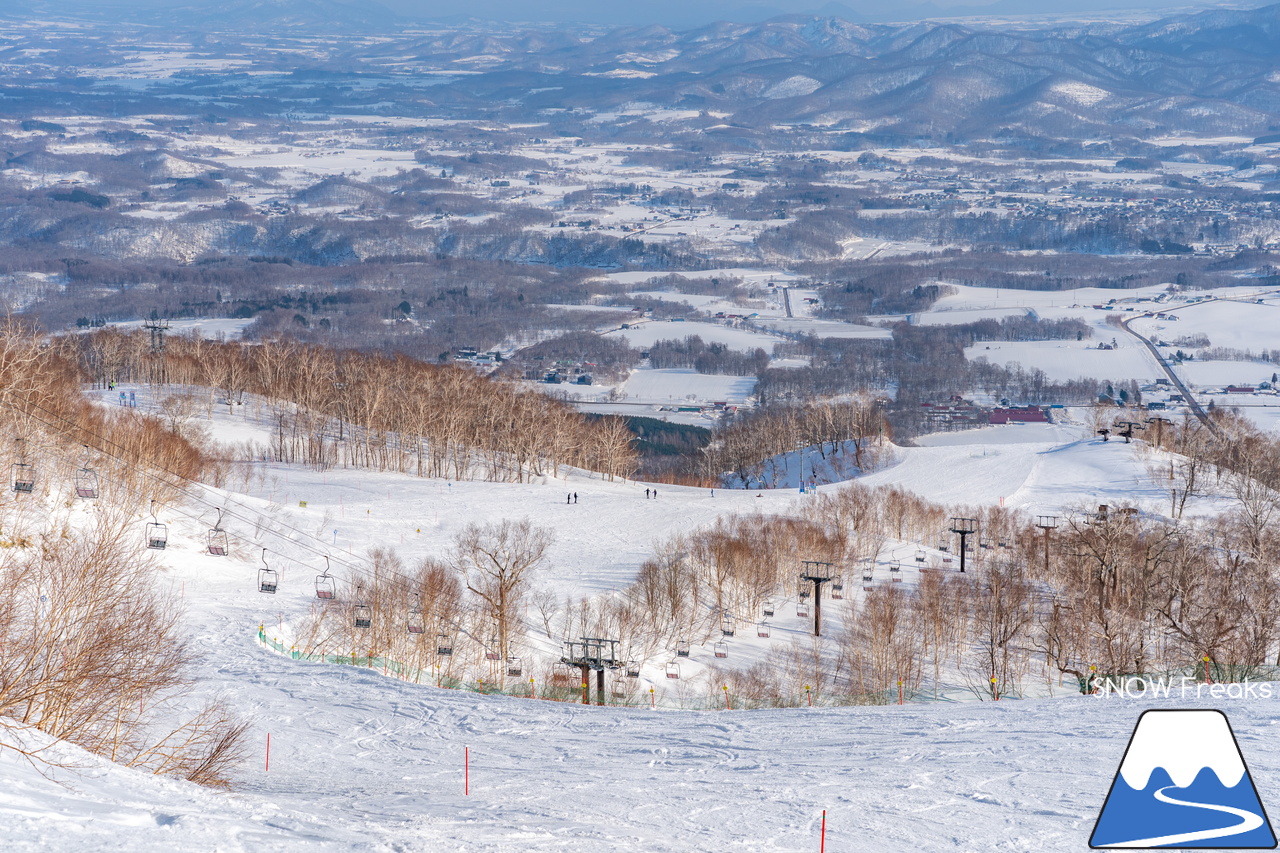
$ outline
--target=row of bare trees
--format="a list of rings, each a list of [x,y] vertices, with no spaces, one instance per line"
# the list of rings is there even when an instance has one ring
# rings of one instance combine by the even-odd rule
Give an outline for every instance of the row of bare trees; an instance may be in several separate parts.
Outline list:
[[[0,332],[0,441],[14,450],[3,471],[13,479],[0,493],[0,716],[0,744],[6,726],[31,727],[123,764],[218,787],[228,786],[242,754],[247,724],[216,698],[199,707],[191,704],[195,655],[180,637],[177,603],[157,587],[154,567],[141,547],[139,519],[152,498],[163,504],[180,498],[185,478],[199,477],[213,467],[200,451],[165,428],[157,419],[98,409],[82,400],[75,362],[60,342],[49,343],[10,320]],[[96,498],[87,514],[74,502],[76,473],[91,471]],[[30,489],[9,489],[20,480]]]
[[[729,473],[745,484],[760,485],[768,465],[776,466],[778,459],[798,450],[812,447],[824,461],[830,456],[850,455],[852,467],[859,471],[875,468],[876,453],[885,434],[883,415],[877,402],[869,397],[859,395],[835,401],[769,406],[741,416],[724,429],[717,431],[706,451],[706,468],[716,475]]]
[[[630,476],[637,463],[626,425],[614,419],[589,421],[563,402],[503,379],[487,378],[465,368],[430,365],[411,358],[302,345],[287,339],[251,345],[208,341],[195,337],[170,337],[163,355],[152,354],[143,335],[106,330],[78,338],[81,365],[99,383],[124,380],[174,383],[207,389],[209,412],[219,401],[231,410],[250,393],[268,401],[273,436],[270,449],[276,460],[318,467],[337,466],[395,471],[429,477],[519,482],[555,473],[560,465],[572,465],[596,471],[610,478]]]
[[[391,658],[418,672],[437,673],[448,679],[488,676],[502,682],[507,679],[507,664],[523,655],[528,623],[524,618],[537,574],[553,541],[550,531],[525,520],[506,520],[466,526],[442,559],[427,559],[407,568],[393,551],[384,548],[371,551],[369,570],[351,581],[341,595],[297,627],[295,648],[307,655],[344,655]]]

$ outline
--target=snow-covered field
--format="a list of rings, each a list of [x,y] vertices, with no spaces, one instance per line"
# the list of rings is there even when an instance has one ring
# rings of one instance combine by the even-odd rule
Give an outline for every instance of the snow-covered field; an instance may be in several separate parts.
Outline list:
[[[455,692],[402,682],[372,670],[294,661],[266,650],[255,640],[259,624],[276,637],[312,608],[317,559],[306,548],[329,549],[340,566],[357,563],[368,546],[393,546],[408,560],[439,553],[470,520],[526,517],[555,530],[556,544],[541,582],[561,595],[606,595],[628,583],[656,540],[731,512],[788,513],[798,497],[793,490],[751,492],[661,486],[658,500],[645,500],[643,483],[607,483],[584,471],[525,485],[439,481],[355,471],[316,472],[274,463],[243,493],[208,491],[237,515],[267,515],[281,534],[259,534],[233,520],[233,557],[211,558],[200,547],[213,515],[189,508],[166,513],[171,546],[158,556],[165,582],[184,596],[186,630],[202,655],[199,692],[221,692],[252,719],[254,754],[231,795],[130,771],[58,744],[52,754],[77,766],[40,773],[12,751],[0,750],[0,817],[7,851],[566,850],[570,848],[609,851],[818,850],[824,809],[828,849],[878,851],[1083,850],[1138,715],[1146,707],[1219,707],[1227,710],[1265,804],[1280,796],[1280,747],[1274,735],[1274,700],[1168,698],[1081,697],[1053,682],[1040,685],[1041,699],[756,711],[679,711],[669,707],[679,690],[700,697],[715,689],[688,681],[713,659],[705,647],[695,648],[681,682],[667,682],[658,661],[647,662],[638,693],[653,685],[658,709],[595,707]],[[895,452],[896,462],[865,481],[903,484],[934,500],[1019,506],[1047,513],[1078,503],[1134,501],[1155,508],[1164,497],[1149,481],[1142,444],[1101,443],[1063,426],[1022,425],[941,435]],[[729,663],[761,661],[769,643],[803,640],[806,622],[780,612],[770,641],[743,630],[732,642]],[[266,436],[252,405],[214,418],[215,433],[226,441]],[[258,546],[268,546],[282,579],[276,597],[255,592]],[[834,620],[861,594],[825,605]]]
[[[742,352],[750,352],[757,348],[763,348],[767,352],[771,351],[773,344],[783,342],[783,338],[756,332],[748,329],[740,329],[708,322],[676,322],[648,321],[624,330],[609,332],[608,336],[620,336],[626,338],[630,346],[640,348],[651,346],[661,340],[682,340],[687,337],[696,335],[706,343],[720,343],[731,349]]]
[[[730,513],[791,513],[799,497],[792,489],[737,491],[661,486],[657,500],[644,498],[645,483],[604,481],[585,471],[520,485],[426,480],[399,475],[263,464],[262,475],[240,491],[207,490],[205,496],[231,510],[232,557],[210,558],[201,547],[213,514],[196,505],[165,513],[171,545],[155,557],[186,607],[186,631],[201,652],[199,692],[223,694],[252,719],[254,750],[233,794],[221,794],[118,767],[61,744],[50,755],[74,767],[34,768],[12,751],[0,750],[0,815],[7,851],[512,850],[702,851],[710,848],[773,851],[819,849],[823,810],[830,850],[1083,850],[1138,715],[1146,707],[1220,707],[1228,712],[1265,803],[1280,793],[1280,750],[1273,735],[1273,701],[1180,696],[1161,700],[1074,696],[1071,686],[1048,681],[1029,692],[1042,698],[982,703],[953,690],[946,701],[875,707],[681,711],[672,706],[715,690],[694,681],[714,659],[706,646],[696,646],[677,683],[663,677],[663,659],[646,661],[637,692],[643,698],[653,686],[656,709],[596,707],[447,691],[385,677],[381,671],[294,661],[261,647],[256,629],[281,638],[313,607],[312,581],[320,566],[312,548],[332,553],[339,577],[371,546],[392,546],[408,561],[438,553],[471,520],[527,517],[556,532],[550,563],[539,583],[558,595],[609,595],[627,585],[658,540]],[[1150,477],[1144,444],[1101,443],[1073,426],[1028,424],[935,435],[894,451],[890,465],[863,482],[900,484],[936,501],[1060,512],[1077,505],[1133,503],[1158,511],[1167,498]],[[771,644],[805,640],[807,624],[783,603],[768,640],[743,630],[731,642],[729,664],[761,662]],[[229,414],[219,406],[210,426],[222,441],[266,440],[268,425],[251,403]],[[261,546],[281,573],[279,595],[261,596],[254,585]],[[823,605],[834,621],[864,594]],[[555,641],[535,638],[530,655],[550,654]],[[269,518],[263,534],[235,518]],[[154,401],[139,387],[141,408]]]

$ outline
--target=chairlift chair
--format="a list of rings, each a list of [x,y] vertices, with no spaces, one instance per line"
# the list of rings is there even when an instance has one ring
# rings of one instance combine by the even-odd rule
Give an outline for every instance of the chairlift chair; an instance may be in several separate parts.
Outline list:
[[[949,552],[950,549],[949,544],[944,537],[940,537],[937,546],[937,550],[944,552]]]
[[[152,515],[153,521],[147,524],[145,539],[148,549],[163,550],[167,547],[167,525],[159,522],[154,512],[154,499],[152,502]]]
[[[279,573],[266,564],[266,548],[262,548],[262,565],[261,569],[257,570],[257,591],[264,593],[268,593],[274,596],[275,590],[279,588],[280,582],[280,573]]]
[[[775,605],[772,599],[764,601],[762,610],[765,617],[772,617],[775,612]]]
[[[722,617],[722,636],[731,637],[735,635],[735,619],[733,615],[729,614],[724,614]]]
[[[626,661],[622,670],[623,677],[628,678],[638,678],[640,674],[640,664],[636,661]]]
[[[715,643],[713,647],[714,655],[717,658],[727,658],[728,654],[728,647],[726,643],[721,641]]]
[[[915,553],[915,561],[918,563],[922,563],[926,562],[927,556],[925,551],[919,548]]]
[[[520,657],[512,656],[507,658],[506,671],[508,677],[521,677],[523,672],[522,665]]]
[[[422,613],[420,608],[416,605],[409,609],[406,619],[407,632],[410,634],[419,635],[425,633],[425,626]]]
[[[372,617],[371,609],[364,601],[364,597],[362,591],[362,585],[357,585],[355,600],[355,604],[353,608],[353,623],[355,628],[362,629],[367,629],[371,627]]]
[[[501,660],[498,638],[495,635],[485,649],[485,659],[492,661]]]
[[[32,493],[34,488],[35,475],[33,466],[30,463],[20,462],[13,465],[13,488],[15,492],[22,493]]]
[[[437,655],[442,656],[451,656],[453,653],[453,644],[451,635],[440,633],[437,636]]]
[[[979,547],[984,550],[990,550],[992,546],[991,540],[986,538],[980,538],[979,543]]]
[[[889,568],[891,582],[896,583],[902,582],[902,575],[901,566],[898,564],[892,564]]]
[[[797,617],[809,617],[809,606],[807,600],[802,600],[797,603],[796,612]]]
[[[219,556],[227,556],[229,552],[229,543],[227,533],[221,527],[222,510],[218,509],[218,519],[213,528],[207,532],[207,551],[210,555]]]
[[[678,640],[676,643],[675,653],[677,657],[690,657],[690,644],[688,640]]]
[[[99,497],[99,485],[97,473],[92,468],[84,467],[77,470],[74,479],[75,490],[78,497],[84,499],[95,499]]]
[[[669,679],[680,679],[680,668],[678,662],[672,661],[666,665],[665,675]]]
[[[336,599],[336,587],[333,579],[329,572],[329,560],[326,555],[326,567],[323,573],[317,576],[315,581],[316,595],[317,599],[328,601]]]
[[[838,575],[833,578],[831,583],[832,597],[835,600],[841,600],[845,597],[843,593],[844,587],[842,576]]]
[[[761,622],[757,624],[757,636],[761,638],[769,638],[771,634],[771,625],[767,622]]]

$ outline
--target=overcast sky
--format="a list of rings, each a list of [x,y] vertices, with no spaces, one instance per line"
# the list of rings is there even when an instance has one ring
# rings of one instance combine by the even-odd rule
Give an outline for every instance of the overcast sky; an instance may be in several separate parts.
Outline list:
[[[405,16],[437,20],[455,17],[473,17],[501,21],[545,21],[620,24],[659,24],[675,27],[698,25],[717,20],[754,21],[789,13],[817,13],[861,21],[908,21],[926,18],[982,14],[1009,15],[1057,14],[1122,9],[1145,9],[1168,13],[1204,8],[1211,5],[1261,6],[1265,0],[1218,3],[1196,0],[1186,3],[1170,3],[1165,0],[712,0],[257,0],[265,5],[280,3],[315,5],[334,3],[366,8],[381,5]],[[66,6],[168,8],[198,4],[206,12],[223,4],[242,5],[256,0],[217,0],[196,4],[191,0],[71,0]]]

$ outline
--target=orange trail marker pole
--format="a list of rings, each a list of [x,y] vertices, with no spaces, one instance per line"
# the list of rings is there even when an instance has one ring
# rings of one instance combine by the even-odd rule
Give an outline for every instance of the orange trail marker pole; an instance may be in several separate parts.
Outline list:
[[[898,681],[899,705],[903,705],[903,682],[900,678]]]
[[[727,685],[723,685],[723,689],[725,693],[726,706],[726,710],[731,710],[730,699]]]
[[[1210,677],[1209,672],[1209,664],[1210,658],[1206,654],[1203,658],[1205,673],[1205,684],[1212,684]]]
[[[820,849],[820,853],[825,853],[825,837],[826,815],[826,810],[823,810],[822,815]]]

